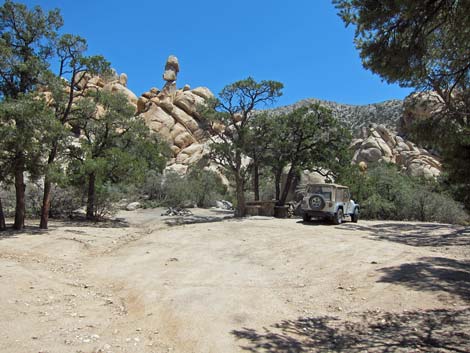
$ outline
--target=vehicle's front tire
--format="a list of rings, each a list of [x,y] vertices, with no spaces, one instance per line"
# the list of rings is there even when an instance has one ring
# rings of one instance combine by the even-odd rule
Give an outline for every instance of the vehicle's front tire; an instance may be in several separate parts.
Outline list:
[[[338,209],[338,210],[334,216],[333,221],[334,224],[337,225],[341,224],[343,220],[343,211],[342,209]]]
[[[303,222],[307,222],[311,221],[311,216],[305,213],[301,216],[303,217]]]
[[[359,218],[359,210],[360,209],[356,208],[355,207],[354,212],[351,216],[351,220],[353,223],[357,223]]]

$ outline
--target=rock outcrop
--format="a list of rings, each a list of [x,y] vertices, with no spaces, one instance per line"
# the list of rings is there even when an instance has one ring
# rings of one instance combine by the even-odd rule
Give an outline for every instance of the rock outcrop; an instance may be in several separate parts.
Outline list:
[[[94,90],[103,90],[111,92],[118,92],[124,95],[127,99],[130,104],[137,108],[138,97],[127,87],[128,76],[124,73],[118,75],[114,70],[112,74],[109,78],[104,78],[97,76],[92,76],[87,73],[79,74],[75,87],[80,95],[83,91]]]
[[[395,163],[405,171],[409,176],[422,177],[429,179],[438,177],[442,171],[442,167],[440,159],[426,150],[418,147],[413,143],[402,138],[383,126],[379,125],[363,129],[361,138],[356,139],[352,142],[351,147],[354,152],[353,163],[361,163],[363,167],[365,162],[367,164],[381,162]]]
[[[184,174],[188,166],[197,163],[209,150],[208,146],[209,136],[205,127],[205,120],[198,113],[198,106],[202,104],[208,99],[214,97],[211,91],[205,87],[198,87],[192,90],[188,84],[181,89],[177,89],[176,84],[177,76],[180,69],[178,58],[170,55],[166,63],[163,78],[166,82],[161,90],[154,87],[140,96],[136,103],[138,116],[142,118],[150,128],[168,142],[173,155],[168,164],[173,171]]]
[[[428,178],[435,178],[442,172],[442,166],[439,158],[404,138],[409,127],[415,119],[426,119],[442,110],[442,102],[439,96],[433,92],[422,92],[412,94],[403,101],[394,100],[368,105],[349,105],[315,99],[306,99],[295,104],[270,110],[274,114],[285,113],[309,104],[318,103],[330,109],[335,117],[352,131],[356,137],[351,146],[354,152],[353,162],[362,166],[372,163],[381,162],[395,163],[410,175]],[[152,88],[138,97],[127,87],[127,75],[114,73],[110,78],[92,77],[86,74],[80,76],[76,86],[78,91],[96,89],[123,93],[136,110],[136,115],[143,119],[151,130],[159,134],[170,146],[172,157],[168,163],[167,170],[185,175],[190,165],[198,164],[209,152],[210,138],[204,118],[198,112],[198,106],[215,96],[207,87],[198,87],[193,89],[187,84],[180,89],[177,88],[177,80],[180,69],[178,58],[172,55],[167,58],[162,77],[165,82],[162,89]],[[216,165],[205,163],[200,166],[215,171],[228,183],[226,179],[220,172]],[[397,129],[401,136],[397,135]]]
[[[405,98],[403,106],[403,113],[399,122],[398,131],[401,133],[406,135],[410,130],[410,128],[414,122],[428,119],[442,112],[444,108],[444,103],[441,97],[436,92],[430,91],[418,92],[411,94]]]
[[[291,105],[269,110],[274,113],[287,113],[295,109],[312,104],[319,104],[331,110],[334,117],[351,130],[356,138],[351,146],[354,152],[353,163],[369,164],[379,162],[395,163],[410,175],[428,178],[434,178],[440,175],[442,167],[439,157],[398,135],[397,130],[401,136],[405,136],[411,123],[417,119],[425,119],[439,112],[442,107],[442,102],[436,93],[432,92],[413,93],[403,101],[399,100],[392,100],[380,103],[367,105],[349,105],[315,99],[306,99]]]

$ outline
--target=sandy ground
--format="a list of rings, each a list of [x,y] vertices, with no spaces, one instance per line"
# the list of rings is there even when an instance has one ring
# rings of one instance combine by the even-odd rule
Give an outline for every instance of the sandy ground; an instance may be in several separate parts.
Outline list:
[[[66,353],[111,352],[171,352],[194,353],[269,352],[470,352],[470,228],[426,223],[363,221],[336,226],[314,222],[306,224],[297,219],[284,220],[256,217],[242,220],[226,219],[227,212],[212,210],[197,210],[190,219],[160,217],[161,210],[140,210],[118,214],[121,221],[94,224],[82,222],[52,222],[49,232],[30,227],[23,233],[5,232],[0,237],[0,352]]]

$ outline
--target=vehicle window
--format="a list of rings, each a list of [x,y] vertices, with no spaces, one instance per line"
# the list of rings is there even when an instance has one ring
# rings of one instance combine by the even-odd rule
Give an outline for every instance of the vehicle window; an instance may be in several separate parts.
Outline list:
[[[340,189],[337,189],[336,192],[336,201],[339,202],[343,202],[343,198],[344,190]]]
[[[321,194],[323,197],[326,201],[331,201],[332,197],[332,188],[327,186],[313,185],[311,185],[308,189],[308,193]]]

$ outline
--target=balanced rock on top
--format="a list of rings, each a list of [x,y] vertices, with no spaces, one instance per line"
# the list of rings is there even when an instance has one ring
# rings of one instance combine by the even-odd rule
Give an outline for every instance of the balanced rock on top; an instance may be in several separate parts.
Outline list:
[[[163,79],[168,82],[173,82],[177,80],[177,75],[179,71],[179,63],[177,57],[170,55],[166,61],[165,70],[163,75]]]
[[[190,86],[186,85],[181,89],[177,89],[176,82],[180,67],[177,56],[170,55],[166,61],[162,77],[166,81],[161,91],[154,89],[144,93],[138,100],[138,114],[152,130],[161,135],[164,140],[168,142],[173,157],[168,164],[187,165],[196,163],[206,155],[208,151],[209,135],[205,128],[206,123],[203,118],[198,112],[198,106],[205,103],[207,98],[212,98],[213,94],[208,88],[198,87],[192,90]],[[188,168],[175,168],[180,172]]]

